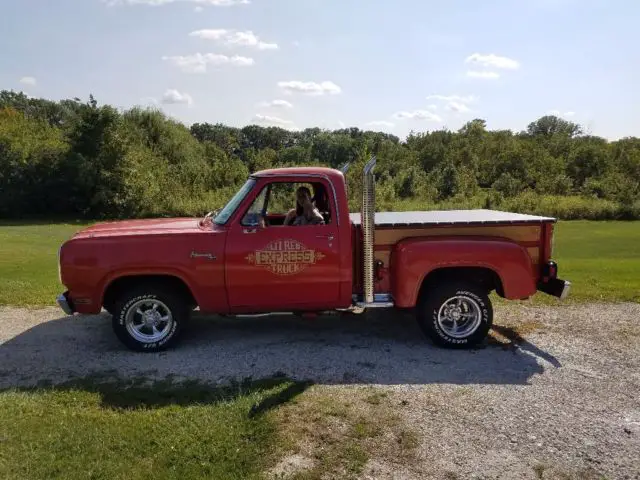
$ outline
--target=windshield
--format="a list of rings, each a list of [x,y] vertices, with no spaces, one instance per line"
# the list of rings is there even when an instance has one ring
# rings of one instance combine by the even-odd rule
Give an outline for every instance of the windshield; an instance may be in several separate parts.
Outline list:
[[[225,224],[236,209],[256,183],[256,180],[250,177],[245,183],[231,199],[215,218],[214,223],[221,225]]]

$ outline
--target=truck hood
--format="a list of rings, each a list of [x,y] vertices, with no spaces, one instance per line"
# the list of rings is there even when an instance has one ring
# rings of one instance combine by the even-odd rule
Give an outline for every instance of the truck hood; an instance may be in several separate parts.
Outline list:
[[[203,226],[200,223],[202,219],[193,217],[188,217],[184,218],[171,218],[130,220],[107,222],[99,223],[86,228],[76,233],[75,238],[141,235],[164,234],[196,232],[217,230],[217,225],[213,224],[213,228],[210,224]]]

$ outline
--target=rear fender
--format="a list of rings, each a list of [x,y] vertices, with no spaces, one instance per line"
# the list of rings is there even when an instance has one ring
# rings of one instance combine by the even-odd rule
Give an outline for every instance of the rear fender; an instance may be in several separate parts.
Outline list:
[[[531,259],[526,249],[510,239],[495,237],[449,237],[441,237],[413,238],[405,239],[397,243],[391,256],[390,265],[392,276],[392,292],[396,306],[406,308],[415,306],[424,280],[429,274],[441,268],[464,267],[481,267],[495,272],[502,284],[501,295],[508,299],[522,299],[532,296],[536,291],[536,277]]]

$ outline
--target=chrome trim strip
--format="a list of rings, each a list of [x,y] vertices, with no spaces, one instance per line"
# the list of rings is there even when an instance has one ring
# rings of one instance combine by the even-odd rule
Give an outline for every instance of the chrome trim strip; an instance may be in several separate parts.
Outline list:
[[[393,308],[395,303],[391,302],[376,302],[370,303],[360,302],[355,305],[360,308]]]

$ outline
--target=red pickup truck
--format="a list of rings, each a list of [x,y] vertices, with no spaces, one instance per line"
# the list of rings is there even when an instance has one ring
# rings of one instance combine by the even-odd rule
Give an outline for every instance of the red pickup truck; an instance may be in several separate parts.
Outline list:
[[[247,315],[283,312],[311,315],[328,311],[361,313],[367,309],[393,307],[414,310],[420,327],[437,345],[456,348],[471,346],[483,341],[492,325],[493,312],[489,294],[493,291],[505,299],[525,299],[540,291],[564,299],[571,284],[557,277],[557,264],[551,259],[555,218],[485,210],[393,212],[375,212],[375,157],[363,168],[361,213],[350,214],[344,170],[315,167],[282,168],[255,172],[221,210],[198,218],[148,219],[100,223],[80,231],[62,245],[59,252],[60,281],[67,289],[56,300],[65,313],[97,314],[103,308],[112,315],[114,333],[129,348],[141,351],[158,351],[175,345],[193,310],[214,314]],[[312,194],[316,213],[322,216],[320,223],[285,224],[285,216],[296,203],[294,193],[299,186],[306,186]]]

